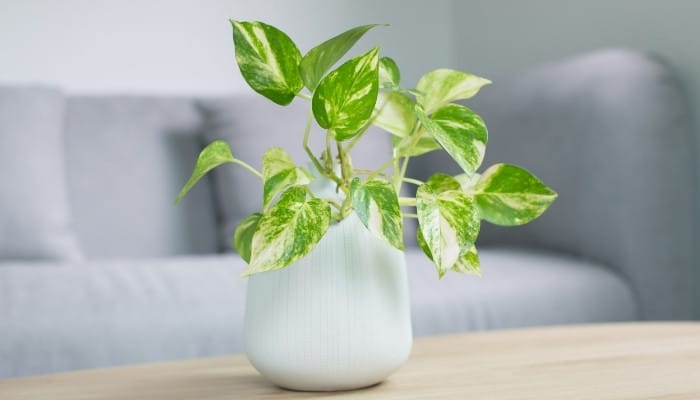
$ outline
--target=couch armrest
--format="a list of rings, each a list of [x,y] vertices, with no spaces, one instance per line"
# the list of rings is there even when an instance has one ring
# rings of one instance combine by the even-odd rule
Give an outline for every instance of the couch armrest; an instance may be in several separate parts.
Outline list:
[[[77,369],[223,354],[242,351],[242,328],[246,280],[238,277],[244,266],[242,260],[234,255],[214,255],[128,261],[94,261],[79,264],[25,263],[0,262],[0,379],[11,377]]]
[[[559,192],[560,197],[541,219],[522,227],[505,229],[484,225],[480,244],[493,245],[502,244],[535,247],[566,253],[608,265],[628,279],[636,293],[643,319],[684,319],[693,317],[693,292],[697,265],[695,256],[697,203],[695,142],[687,100],[676,79],[666,66],[652,57],[634,51],[608,50],[594,53],[545,67],[519,76],[494,78],[495,83],[466,104],[481,114],[489,127],[490,135],[485,166],[498,162],[514,163],[526,167]],[[454,167],[443,155],[435,153],[418,160],[412,167],[414,175],[425,177],[430,169]]]

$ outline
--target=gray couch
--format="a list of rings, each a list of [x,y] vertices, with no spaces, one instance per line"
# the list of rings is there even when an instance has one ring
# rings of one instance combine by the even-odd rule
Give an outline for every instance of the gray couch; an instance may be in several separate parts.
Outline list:
[[[235,223],[259,206],[259,183],[236,166],[224,167],[200,183],[178,209],[172,206],[175,195],[188,176],[199,148],[207,141],[219,137],[229,140],[236,155],[258,166],[263,149],[271,144],[288,146],[298,161],[304,161],[298,145],[305,115],[302,102],[284,109],[253,95],[211,99],[116,96],[66,96],[54,88],[0,86],[0,378],[75,369],[240,352],[246,281],[238,276],[245,266],[237,255],[226,252]],[[418,335],[539,325],[651,319],[691,319],[696,266],[693,244],[697,241],[694,137],[683,92],[669,70],[655,59],[635,52],[612,50],[582,56],[513,77],[499,77],[468,105],[482,114],[491,130],[486,165],[502,161],[522,164],[559,191],[560,197],[540,221],[510,230],[484,225],[480,242],[484,277],[450,274],[439,282],[432,266],[414,246],[407,249],[414,332]],[[355,165],[385,160],[389,146],[388,135],[377,132],[363,150],[354,152]],[[435,153],[414,160],[410,174],[423,179],[433,170],[458,171],[443,154]]]

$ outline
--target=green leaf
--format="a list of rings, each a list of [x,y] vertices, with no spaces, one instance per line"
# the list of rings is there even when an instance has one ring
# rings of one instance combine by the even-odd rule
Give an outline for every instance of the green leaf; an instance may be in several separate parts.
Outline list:
[[[352,47],[366,32],[381,24],[370,24],[356,27],[340,34],[324,42],[313,48],[301,59],[300,68],[302,78],[305,85],[309,90],[313,91],[325,73],[344,55],[349,51]]]
[[[411,156],[412,157],[421,155],[441,148],[439,144],[434,139],[428,135],[422,135],[414,146],[410,146],[410,142],[406,144],[407,140],[396,136],[392,136],[392,143],[394,150],[395,157]]]
[[[353,178],[350,187],[350,195],[353,208],[362,222],[368,230],[394,247],[400,250],[404,250],[402,218],[397,195],[392,185],[385,181],[378,179],[362,182],[357,178]]]
[[[444,174],[435,174],[418,188],[416,196],[416,206],[420,228],[423,234],[425,244],[430,251],[437,268],[438,274],[441,278],[474,244],[478,235],[480,224],[478,209],[473,198],[462,192],[459,183],[453,178]]]
[[[429,119],[420,106],[416,107],[416,112],[422,124],[431,135],[437,141],[468,175],[472,175],[482,163],[484,157],[488,136],[487,129],[482,119],[474,112],[468,108],[457,104],[449,104],[439,109]]]
[[[378,47],[375,48],[364,54],[348,61],[330,73],[320,82],[313,95],[312,104],[313,113],[319,125],[323,128],[331,130],[336,140],[340,141],[349,139],[357,134],[364,128],[371,116],[377,99],[378,89]]]
[[[240,222],[234,234],[233,243],[236,250],[241,257],[246,263],[250,262],[252,243],[253,237],[257,229],[259,222],[263,215],[259,213],[255,213],[250,215]]]
[[[279,193],[291,186],[304,185],[309,184],[313,178],[310,173],[301,168],[296,166],[289,155],[283,149],[276,147],[272,147],[266,151],[263,157],[262,172],[264,182],[263,193],[263,207],[266,208],[272,199]]]
[[[375,108],[376,113],[373,119],[373,124],[399,137],[405,137],[411,135],[417,123],[416,113],[414,112],[415,105],[412,99],[402,93],[396,92],[382,92],[378,94]]]
[[[200,153],[191,176],[179,193],[175,201],[176,205],[180,203],[185,196],[191,189],[207,172],[220,165],[235,162],[235,159],[232,155],[230,148],[227,143],[221,140],[216,140],[207,145]]]
[[[379,59],[379,86],[383,88],[397,88],[400,83],[400,71],[397,65],[394,60],[388,57],[383,57]]]
[[[496,164],[487,169],[482,175],[475,188],[475,195],[477,204],[483,219],[498,225],[509,226],[522,225],[540,216],[551,204],[556,199],[557,194],[539,179],[528,171],[518,166],[507,164]]]
[[[480,262],[476,246],[472,245],[465,254],[460,257],[450,270],[457,272],[475,274],[481,276]],[[416,232],[417,234],[417,243],[427,257],[433,262],[432,254],[426,242],[422,232],[419,227]]]
[[[316,198],[307,198],[307,193],[304,187],[295,186],[290,188],[281,195],[279,200],[260,220],[252,241],[252,252],[250,266],[242,275],[247,276],[261,272],[275,270],[283,268],[305,256],[312,251],[330,226],[331,216],[330,205],[324,200]]]
[[[448,69],[438,69],[428,73],[421,77],[417,85],[416,90],[420,93],[417,97],[418,103],[423,107],[428,115],[444,105],[457,100],[472,98],[482,87],[492,82],[488,80],[472,74],[460,71]]]
[[[474,195],[474,189],[479,180],[481,176],[478,172],[471,175],[464,173],[455,176],[454,178],[459,182],[462,191],[470,195]]]
[[[427,244],[425,240],[425,238],[419,226],[416,230],[416,237],[418,245],[430,261],[433,261],[433,257],[430,249]]]
[[[242,75],[251,88],[279,105],[288,105],[302,88],[303,83],[299,68],[301,53],[295,44],[285,33],[274,27],[260,22],[242,22],[231,20],[233,27],[233,36],[236,59]]]
[[[453,271],[461,273],[473,274],[481,276],[480,261],[476,247],[477,246],[471,246],[467,252],[462,256],[458,260],[452,268]]]
[[[412,145],[412,141],[411,138],[401,138],[396,136],[392,136],[392,143],[395,156],[399,157],[404,156],[417,156],[442,148],[422,127],[417,133],[420,137],[416,143]]]

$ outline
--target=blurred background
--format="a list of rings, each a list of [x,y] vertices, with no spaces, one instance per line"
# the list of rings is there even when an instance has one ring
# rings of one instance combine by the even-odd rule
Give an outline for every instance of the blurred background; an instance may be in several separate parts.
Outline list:
[[[286,31],[304,53],[320,41],[358,25],[387,22],[391,27],[372,29],[350,53],[354,55],[378,42],[382,55],[394,58],[402,70],[402,87],[412,87],[421,75],[437,67],[455,68],[493,79],[495,96],[485,93],[485,109],[506,121],[489,125],[518,136],[523,147],[492,134],[494,147],[514,163],[530,143],[541,160],[524,160],[521,164],[546,171],[561,195],[548,221],[558,220],[555,230],[541,224],[539,230],[577,239],[577,228],[584,225],[585,239],[608,250],[577,254],[587,271],[599,271],[585,263],[619,257],[629,261],[630,270],[643,263],[632,303],[642,294],[652,306],[662,299],[684,298],[681,309],[671,301],[663,314],[632,310],[623,318],[600,318],[609,308],[603,297],[596,287],[570,296],[572,313],[559,300],[571,291],[545,273],[529,273],[518,265],[462,287],[456,278],[433,288],[433,279],[423,281],[429,302],[414,320],[431,327],[441,315],[448,326],[461,311],[471,316],[500,316],[511,325],[478,325],[478,329],[526,325],[519,317],[528,315],[526,302],[535,299],[540,313],[560,319],[525,321],[530,324],[610,320],[686,318],[693,312],[686,298],[695,297],[695,317],[700,318],[700,275],[697,241],[700,231],[700,206],[688,212],[697,202],[700,172],[697,161],[700,120],[700,50],[697,44],[700,0],[604,0],[572,1],[550,0],[306,0],[286,1],[264,0],[0,0],[0,86],[46,85],[63,91],[52,95],[61,108],[66,94],[70,169],[90,178],[80,185],[88,204],[94,191],[108,199],[82,214],[110,218],[134,231],[104,230],[101,221],[92,221],[96,232],[108,231],[107,239],[83,235],[104,248],[114,247],[119,256],[134,256],[119,249],[123,242],[138,242],[143,215],[153,214],[156,223],[148,227],[168,251],[172,227],[189,227],[183,209],[197,209],[195,202],[173,211],[168,207],[189,172],[194,155],[183,157],[189,164],[173,168],[178,130],[197,131],[200,121],[193,98],[222,97],[251,92],[236,68],[229,19],[262,21]],[[238,329],[243,307],[232,324],[229,309],[211,304],[243,304],[240,279],[229,285],[230,260],[141,261],[126,269],[117,263],[96,264],[109,273],[102,277],[80,264],[61,270],[47,263],[29,271],[22,265],[3,266],[0,253],[0,318],[0,353],[0,377],[236,351],[228,341]],[[540,66],[610,47],[637,50],[659,56],[672,75],[643,59],[638,70],[619,63],[631,54],[614,53],[539,70]],[[241,115],[268,116],[254,101],[213,104],[214,114],[227,115],[232,108]],[[480,315],[454,302],[455,314],[434,312],[445,307],[445,293],[473,296],[463,302],[487,310]],[[143,182],[148,201],[124,194],[120,182]],[[599,220],[629,228],[600,233]],[[608,161],[626,166],[620,178],[609,173]],[[185,331],[158,349],[163,332]],[[641,76],[658,78],[649,91],[638,84]],[[541,98],[532,101],[529,83],[543,89]],[[610,66],[611,74],[586,70],[588,65]],[[200,143],[189,137],[182,148],[193,153]],[[555,161],[586,168],[561,172]],[[42,277],[50,291],[36,289],[35,274]],[[55,298],[72,299],[74,307],[53,304]],[[578,93],[590,95],[579,104],[590,105],[593,111],[578,106]],[[262,117],[263,123],[286,126],[287,122]],[[568,213],[557,205],[566,203],[583,215]],[[564,72],[548,87],[550,71]],[[486,282],[510,282],[492,291]],[[695,287],[684,273],[696,269]],[[607,278],[614,282],[623,274],[614,269]],[[590,181],[611,176],[606,187]],[[566,275],[566,282],[581,283],[578,275]],[[78,293],[75,282],[95,290]],[[184,304],[189,307],[189,321],[180,314]],[[601,202],[586,201],[575,188]],[[581,155],[579,144],[590,145],[591,151]],[[510,97],[510,82],[522,81]],[[635,244],[622,249],[623,235]],[[125,175],[108,184],[112,172]],[[610,299],[621,292],[610,285]],[[551,147],[535,143],[524,131]],[[61,314],[64,310],[77,310],[69,318]],[[57,113],[57,125],[62,128],[63,114]],[[219,288],[219,299],[206,285]],[[211,200],[201,188],[200,201]],[[602,122],[588,120],[589,111]],[[683,119],[676,132],[672,122]],[[550,112],[540,122],[540,110]],[[122,286],[134,289],[124,296]],[[73,332],[87,332],[86,340]],[[61,354],[79,354],[70,360]],[[686,269],[681,276],[672,269]]]
[[[655,52],[670,62],[691,92],[691,100],[697,109],[700,105],[700,52],[692,42],[697,35],[696,19],[700,12],[700,3],[693,0],[651,1],[617,0],[564,1],[550,0],[512,1],[506,0],[341,0],[335,1],[313,0],[281,1],[235,0],[106,1],[76,0],[1,0],[0,5],[0,43],[1,55],[0,82],[42,82],[58,84],[70,92],[114,92],[207,94],[246,90],[245,84],[236,70],[228,18],[265,21],[287,32],[304,52],[316,44],[319,38],[326,38],[358,24],[389,23],[391,27],[370,32],[364,44],[381,43],[387,56],[394,57],[402,68],[407,83],[415,82],[420,75],[437,66],[459,68],[489,77],[515,72],[586,51],[608,47],[628,47]]]
[[[696,19],[700,12],[700,2],[692,0],[654,1],[618,0],[563,1],[553,0],[510,1],[506,0],[450,0],[430,1],[408,0],[315,0],[279,1],[235,0],[103,1],[81,0],[0,0],[0,82],[7,84],[42,83],[59,86],[69,94],[97,94],[101,93],[211,95],[247,92],[248,88],[236,68],[228,18],[265,21],[287,32],[304,52],[316,44],[319,38],[326,38],[355,25],[370,23],[390,23],[390,28],[372,30],[360,44],[358,49],[380,42],[384,54],[394,58],[402,68],[403,84],[410,87],[424,73],[437,66],[457,68],[492,78],[498,86],[498,75],[511,75],[550,62],[596,49],[618,47],[638,49],[661,56],[678,76],[688,97],[695,126],[700,126],[700,52],[694,41],[698,33]]]

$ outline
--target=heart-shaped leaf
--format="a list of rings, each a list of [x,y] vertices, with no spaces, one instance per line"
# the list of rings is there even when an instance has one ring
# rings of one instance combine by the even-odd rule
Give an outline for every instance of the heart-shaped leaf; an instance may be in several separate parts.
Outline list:
[[[385,88],[397,88],[400,83],[400,71],[397,65],[394,60],[388,57],[383,57],[379,59],[379,83],[380,87]]]
[[[296,166],[291,158],[283,149],[276,147],[272,147],[266,151],[263,157],[262,172],[264,182],[263,191],[263,207],[267,208],[271,200],[279,193],[291,186],[304,185],[309,184],[314,177],[302,168]]]
[[[346,54],[359,39],[368,31],[380,24],[370,24],[356,27],[340,34],[324,42],[313,48],[301,59],[300,66],[300,70],[303,81],[305,85],[309,90],[313,91],[323,76],[342,56]]]
[[[252,243],[253,237],[257,229],[259,222],[263,215],[259,213],[254,213],[242,220],[235,231],[233,241],[234,247],[243,260],[247,263],[250,262]]]
[[[410,139],[406,139],[392,136],[392,144],[394,149],[394,153],[396,157],[410,156],[412,157],[421,155],[441,148],[441,146],[428,134],[423,130],[419,130],[420,139],[412,145]]]
[[[397,92],[382,92],[378,94],[373,120],[373,124],[399,137],[405,137],[411,135],[417,123],[416,113],[414,112],[415,104],[412,99],[404,94]]]
[[[464,255],[460,257],[451,270],[456,272],[476,275],[481,276],[480,260],[477,251],[476,246],[471,246],[468,251]]]
[[[282,31],[272,26],[259,22],[242,22],[231,20],[233,27],[233,36],[236,59],[242,75],[251,88],[279,105],[288,105],[303,87],[303,83],[299,68],[301,53],[292,40]]]
[[[252,241],[252,249],[250,266],[242,275],[247,276],[256,273],[283,268],[305,256],[312,251],[330,226],[331,216],[330,205],[324,200],[316,198],[307,198],[307,190],[302,187],[296,186],[290,188],[281,195],[279,200],[260,220]]]
[[[416,206],[420,228],[423,234],[425,244],[430,251],[439,274],[441,278],[474,244],[479,232],[480,224],[478,209],[473,198],[462,192],[459,183],[453,178],[444,174],[435,174],[418,188],[416,196]]]
[[[477,94],[481,87],[491,83],[489,80],[469,73],[450,69],[438,69],[427,73],[421,77],[416,87],[418,93],[417,100],[427,114],[430,114],[439,108],[453,101],[470,98]]]
[[[329,129],[338,141],[350,139],[360,132],[366,125],[372,114],[377,99],[378,89],[378,47],[375,48],[364,54],[348,61],[335,70],[331,72],[320,82],[313,95],[312,104],[313,113],[318,123],[322,128]]]
[[[200,153],[197,160],[192,174],[176,198],[175,203],[176,205],[180,203],[184,197],[191,189],[207,172],[220,165],[228,163],[232,163],[236,161],[231,152],[230,148],[227,143],[221,140],[216,140],[207,145]]]
[[[385,181],[378,179],[373,179],[362,183],[359,178],[353,178],[350,187],[350,194],[353,208],[362,222],[368,230],[394,247],[400,250],[404,250],[402,220],[398,197],[392,185]]]
[[[476,246],[471,246],[464,255],[462,255],[452,267],[451,270],[457,272],[475,274],[481,276],[480,263],[479,257],[477,251]],[[432,261],[433,261],[432,253],[430,251],[421,230],[417,228],[416,232],[417,236],[417,243],[427,257]]]
[[[496,164],[487,169],[482,175],[475,187],[475,196],[482,218],[497,225],[509,226],[522,225],[540,216],[551,204],[556,199],[557,194],[539,179],[528,171],[518,166],[507,164]]]
[[[429,118],[420,106],[416,107],[416,112],[422,124],[431,135],[437,141],[468,175],[473,175],[483,161],[488,137],[487,129],[482,119],[474,112],[468,108],[457,104],[449,104],[439,109]]]

